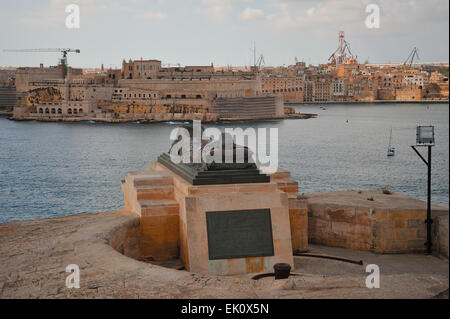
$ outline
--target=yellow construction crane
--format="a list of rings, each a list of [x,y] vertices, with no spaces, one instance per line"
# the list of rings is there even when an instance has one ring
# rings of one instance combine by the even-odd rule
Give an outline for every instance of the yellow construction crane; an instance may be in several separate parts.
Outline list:
[[[67,65],[68,67],[67,58],[67,54],[70,53],[80,53],[80,49],[60,48],[41,48],[39,49],[4,49],[3,52],[58,52],[62,53],[62,58],[60,59],[60,63],[62,67],[63,71],[64,78],[67,74]]]

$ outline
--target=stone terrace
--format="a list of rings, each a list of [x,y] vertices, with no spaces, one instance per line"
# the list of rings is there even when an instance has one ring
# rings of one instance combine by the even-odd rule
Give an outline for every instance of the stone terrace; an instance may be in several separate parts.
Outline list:
[[[124,232],[131,231],[139,226],[139,217],[127,211],[109,212],[0,224],[0,298],[430,298],[448,289],[448,261],[420,254],[383,255],[340,248],[310,246],[310,252],[364,260],[364,266],[331,260],[306,257],[295,257],[295,271],[298,276],[276,281],[272,278],[266,278],[256,281],[251,279],[252,275],[228,276],[212,276],[165,268],[136,260],[123,255],[110,245],[119,246]],[[365,266],[369,263],[379,264],[381,272],[381,289],[367,289],[365,285]],[[69,289],[65,287],[65,280],[68,274],[64,270],[68,264],[78,264],[80,268],[80,289]]]

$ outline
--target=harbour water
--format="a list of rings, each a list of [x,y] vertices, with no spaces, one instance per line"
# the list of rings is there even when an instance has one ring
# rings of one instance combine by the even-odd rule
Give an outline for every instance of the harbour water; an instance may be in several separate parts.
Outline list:
[[[232,127],[278,127],[280,166],[291,171],[294,180],[298,180],[300,193],[322,192],[352,189],[375,189],[386,187],[395,192],[421,199],[426,199],[426,166],[409,146],[415,144],[416,125],[435,125],[436,145],[433,149],[432,160],[432,202],[449,206],[449,104],[406,104],[342,104],[326,105],[322,108],[318,105],[298,105],[296,111],[319,114],[316,119],[255,122],[237,122],[216,124],[219,128]],[[0,117],[0,223],[15,221],[121,209],[123,202],[120,182],[129,171],[144,169],[160,154],[169,149],[169,135],[175,123],[140,124],[136,123],[110,124],[82,122],[77,123],[16,122]],[[391,127],[396,156],[386,157]]]

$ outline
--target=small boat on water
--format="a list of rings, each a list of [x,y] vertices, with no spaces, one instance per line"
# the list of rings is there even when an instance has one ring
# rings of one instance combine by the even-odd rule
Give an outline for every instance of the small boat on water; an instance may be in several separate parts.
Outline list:
[[[395,149],[396,148],[392,147],[392,129],[391,127],[390,134],[389,143],[387,151],[387,156],[394,156],[395,154]]]

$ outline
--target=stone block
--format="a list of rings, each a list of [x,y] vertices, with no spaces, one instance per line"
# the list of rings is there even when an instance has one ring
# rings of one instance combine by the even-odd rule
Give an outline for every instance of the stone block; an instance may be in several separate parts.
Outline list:
[[[407,244],[407,246],[408,250],[415,251],[424,251],[426,247],[425,245],[425,241],[423,240],[409,240]]]
[[[373,214],[374,218],[377,222],[390,221],[391,219],[391,215],[389,211],[390,210],[375,210]]]
[[[354,208],[331,208],[331,207],[325,209],[325,213],[328,215],[330,220],[338,222],[353,223],[357,222],[356,221],[356,217],[355,210]]]
[[[402,252],[407,251],[408,247],[408,241],[406,240],[394,240],[396,241],[390,240],[384,240],[383,242],[383,246],[381,247],[384,252]]]
[[[396,229],[394,230],[395,234],[395,239],[398,240],[412,240],[416,239],[416,231],[413,229],[406,228],[404,229]]]
[[[300,250],[302,251],[307,250],[308,226],[308,219],[306,215],[306,208],[302,209],[289,209],[289,213],[291,234],[292,247],[294,251],[296,250]]]
[[[407,222],[407,227],[410,228],[420,228],[425,227],[425,220],[423,219],[408,219]]]
[[[395,234],[392,226],[392,222],[384,221],[382,222],[377,222],[374,227],[373,231],[374,235],[376,238],[393,240],[395,238]]]
[[[393,227],[396,228],[405,228],[407,224],[405,219],[403,218],[394,218],[393,221]]]
[[[372,219],[368,210],[356,209],[355,211],[356,219],[355,223],[359,225],[370,226],[372,223]]]

